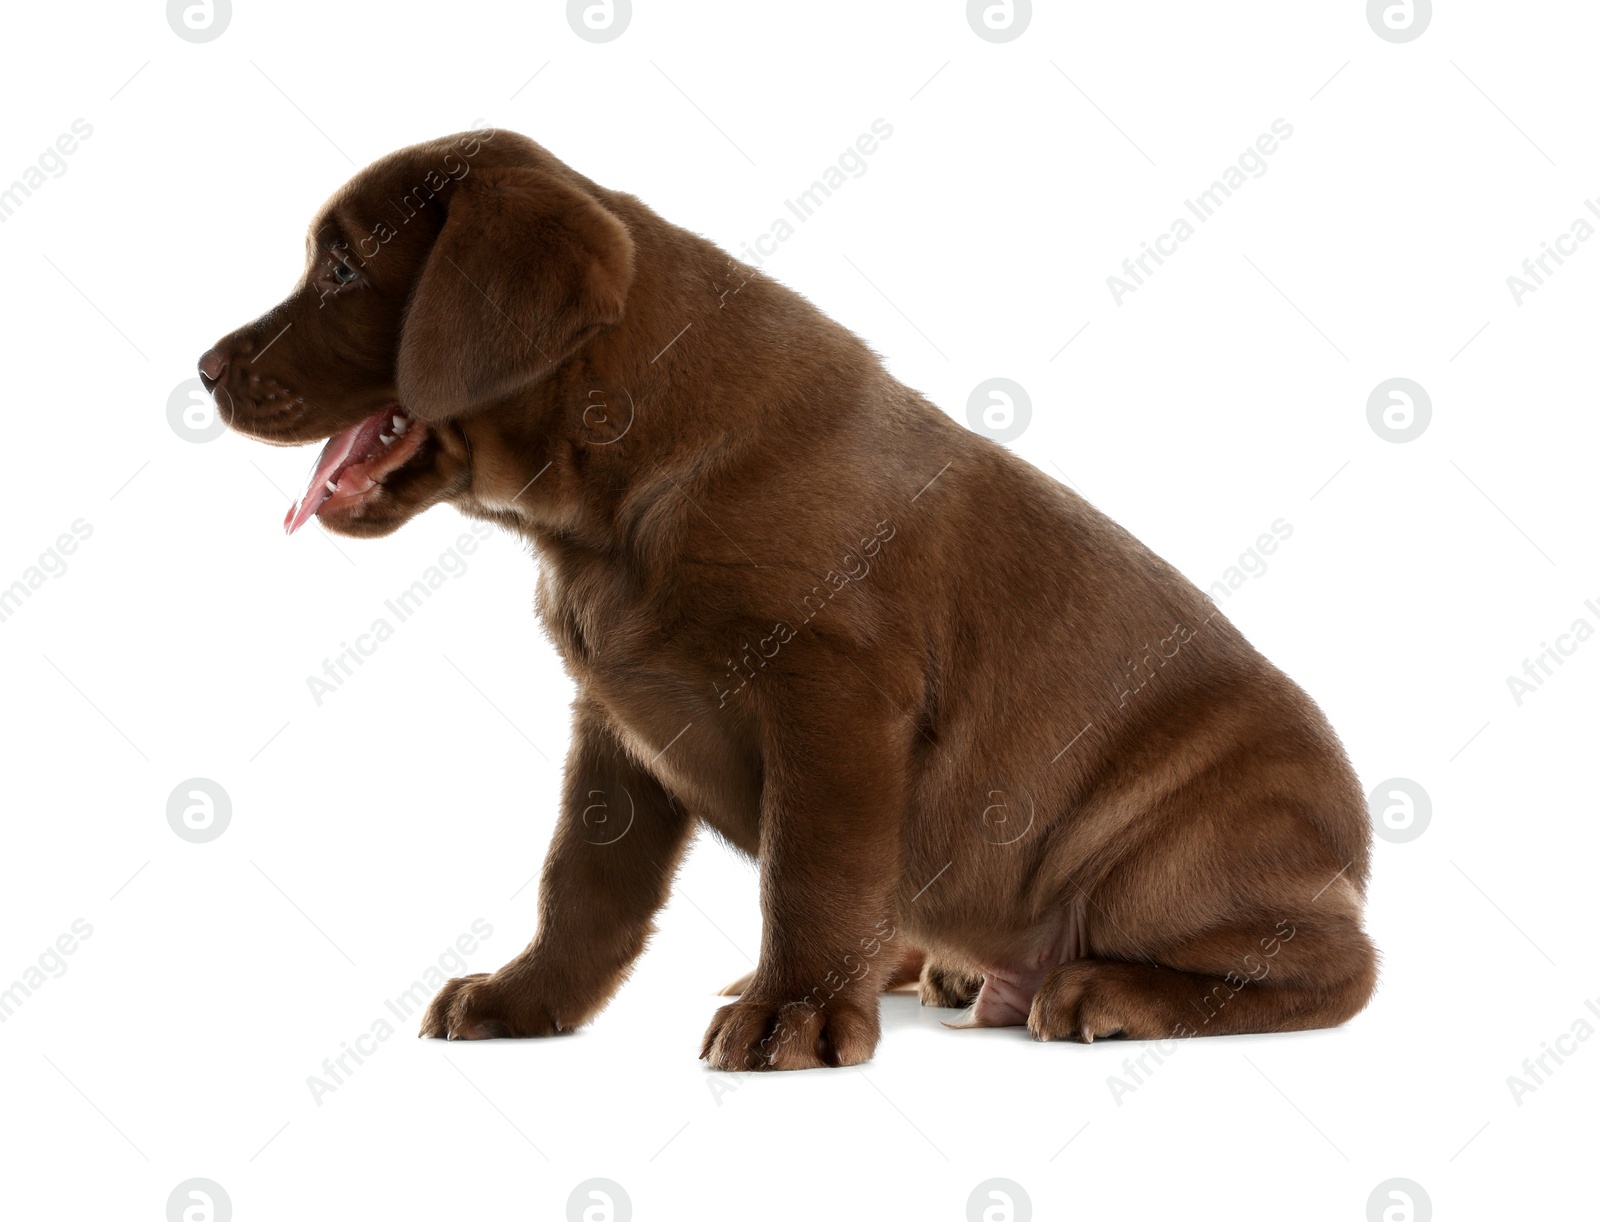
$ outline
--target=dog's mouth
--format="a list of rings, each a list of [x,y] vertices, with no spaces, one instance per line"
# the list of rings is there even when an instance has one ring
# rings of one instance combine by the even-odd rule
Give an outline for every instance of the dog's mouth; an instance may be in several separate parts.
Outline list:
[[[284,531],[291,535],[312,518],[328,510],[348,507],[372,497],[384,481],[418,452],[429,434],[428,426],[397,403],[391,403],[327,440],[303,497],[285,513]]]

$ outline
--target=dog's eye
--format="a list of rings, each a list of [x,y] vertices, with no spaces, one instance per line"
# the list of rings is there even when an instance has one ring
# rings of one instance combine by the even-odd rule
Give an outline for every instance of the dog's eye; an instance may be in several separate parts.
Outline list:
[[[335,262],[333,269],[333,276],[340,284],[348,284],[357,279],[358,272],[341,262]]]

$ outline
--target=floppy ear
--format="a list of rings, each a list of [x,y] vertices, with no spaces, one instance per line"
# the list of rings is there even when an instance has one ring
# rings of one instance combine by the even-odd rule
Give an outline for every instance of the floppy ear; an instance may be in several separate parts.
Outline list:
[[[620,322],[633,273],[633,243],[624,224],[590,195],[546,172],[527,168],[488,169],[463,179],[447,203],[446,219],[417,280],[403,322],[397,361],[397,390],[406,408],[425,420],[438,420],[483,405],[537,380],[601,328]]]

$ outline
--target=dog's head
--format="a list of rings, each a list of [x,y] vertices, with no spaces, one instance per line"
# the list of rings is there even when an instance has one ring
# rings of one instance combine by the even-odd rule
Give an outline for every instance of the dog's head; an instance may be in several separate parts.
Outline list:
[[[200,373],[226,423],[246,435],[286,446],[327,440],[305,494],[284,519],[290,532],[317,515],[329,530],[361,536],[385,535],[428,506],[472,493],[472,421],[510,407],[600,330],[621,321],[633,272],[633,245],[626,227],[578,178],[538,146],[512,132],[476,131],[403,149],[367,167],[334,195],[309,228],[306,271],[287,300],[219,341],[198,360]]]

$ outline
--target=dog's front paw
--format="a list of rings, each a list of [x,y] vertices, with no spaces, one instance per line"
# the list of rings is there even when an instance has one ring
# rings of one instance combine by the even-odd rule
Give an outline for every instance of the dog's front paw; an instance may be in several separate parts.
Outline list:
[[[468,1040],[546,1036],[561,1033],[564,1027],[549,1009],[530,996],[528,989],[485,972],[449,980],[432,1001],[418,1033],[424,1037]]]
[[[707,1031],[700,1055],[712,1068],[733,1071],[835,1067],[858,1064],[870,1059],[880,1034],[875,1003],[871,1011],[853,1006],[836,997],[821,1008],[807,1002],[776,1003],[742,999],[718,1009]]]

